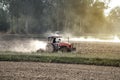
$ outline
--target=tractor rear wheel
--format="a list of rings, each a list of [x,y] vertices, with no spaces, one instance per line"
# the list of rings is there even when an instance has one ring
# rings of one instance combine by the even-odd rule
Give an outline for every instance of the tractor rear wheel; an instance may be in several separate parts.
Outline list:
[[[46,49],[46,51],[50,53],[54,52],[54,46],[51,44],[47,44]]]

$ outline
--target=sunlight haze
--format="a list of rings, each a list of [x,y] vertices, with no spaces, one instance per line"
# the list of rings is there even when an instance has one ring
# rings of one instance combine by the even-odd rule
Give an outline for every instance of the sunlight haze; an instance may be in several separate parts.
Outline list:
[[[120,7],[120,0],[111,0],[108,6],[108,9],[105,10],[105,15],[108,16],[111,10],[118,6]]]

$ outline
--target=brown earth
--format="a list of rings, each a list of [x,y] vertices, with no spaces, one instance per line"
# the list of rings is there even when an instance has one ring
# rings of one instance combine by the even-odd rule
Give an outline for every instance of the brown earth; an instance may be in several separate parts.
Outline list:
[[[0,62],[0,80],[120,80],[120,68],[118,67],[110,67],[102,66],[86,65],[69,64],[60,64],[48,63],[32,62]]]
[[[73,43],[77,50],[77,52],[84,53],[118,53],[116,54],[120,53],[120,42],[116,43],[118,42],[86,42],[82,41],[84,42],[75,42]]]
[[[45,38],[46,39],[44,40],[44,38],[38,38],[40,39],[30,37],[27,35],[0,35],[0,51],[8,51],[23,52],[35,52],[39,49],[36,49],[36,47],[34,43],[38,41],[43,41],[48,40]],[[94,42],[84,41],[76,42],[72,41],[74,42],[69,41],[75,46],[77,50],[77,52],[82,53],[118,53],[116,54],[120,53],[120,42],[116,43],[118,42]],[[40,43],[39,45],[41,45]]]
[[[119,43],[111,42],[86,42],[83,41],[79,42],[72,42],[74,46],[75,48],[76,46],[76,51],[80,53],[118,53],[116,54],[120,53],[120,41]],[[40,41],[38,40],[31,39],[27,39],[19,40],[21,39],[17,39],[15,40],[0,40],[0,51],[7,51],[22,52],[36,52],[37,50],[36,46],[35,46],[36,44],[35,43]],[[36,45],[40,45],[42,44],[38,44]]]

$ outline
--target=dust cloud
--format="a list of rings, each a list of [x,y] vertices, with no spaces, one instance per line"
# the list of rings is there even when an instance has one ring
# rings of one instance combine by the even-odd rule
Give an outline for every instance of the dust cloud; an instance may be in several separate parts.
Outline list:
[[[13,41],[9,40],[5,41],[4,39],[4,41],[0,41],[0,51],[6,51],[19,52],[35,52],[40,49],[45,50],[46,48],[47,43],[45,41],[41,41],[36,39],[37,40],[33,39],[24,39],[26,40],[22,39],[24,40],[11,40]]]

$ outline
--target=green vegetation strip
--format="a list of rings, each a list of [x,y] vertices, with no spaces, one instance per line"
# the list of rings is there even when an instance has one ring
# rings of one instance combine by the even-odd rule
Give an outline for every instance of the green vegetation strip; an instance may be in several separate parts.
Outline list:
[[[89,65],[87,64],[92,65],[98,65],[107,66],[111,66],[120,67],[120,59],[108,59],[96,58],[92,58],[78,57],[67,57],[65,56],[66,57],[61,56],[63,57],[59,56],[52,56],[38,55],[30,55],[26,54],[22,55],[24,54],[18,54],[20,55],[16,54],[12,55],[14,54],[10,55],[12,54],[0,54],[0,61],[25,61],[40,62],[55,63],[60,63],[75,64],[85,64]]]

